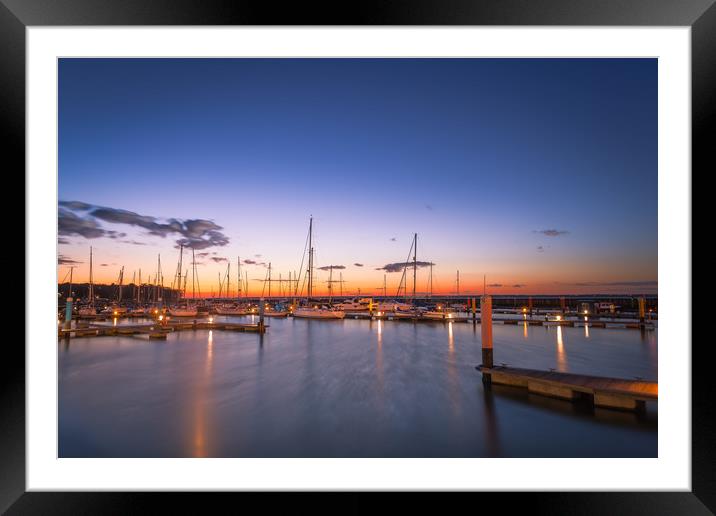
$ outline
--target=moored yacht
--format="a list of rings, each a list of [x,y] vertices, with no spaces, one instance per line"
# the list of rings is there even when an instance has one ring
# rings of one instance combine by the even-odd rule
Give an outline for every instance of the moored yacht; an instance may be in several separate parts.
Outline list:
[[[293,316],[299,318],[333,319],[343,319],[345,316],[345,312],[337,309],[325,307],[299,307],[293,311]]]
[[[196,317],[198,314],[198,310],[196,306],[187,305],[183,307],[171,307],[168,311],[169,315],[176,317]]]
[[[248,315],[251,313],[248,308],[239,306],[221,305],[214,308],[217,315]]]
[[[335,307],[340,310],[352,312],[369,311],[370,307],[371,299],[369,298],[366,298],[357,300],[355,299],[351,300],[347,300],[336,304]]]

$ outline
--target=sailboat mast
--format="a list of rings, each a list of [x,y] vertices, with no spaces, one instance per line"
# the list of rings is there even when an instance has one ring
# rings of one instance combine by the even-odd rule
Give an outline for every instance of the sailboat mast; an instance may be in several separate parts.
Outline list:
[[[238,284],[237,291],[237,298],[241,298],[241,286],[242,280],[240,266],[241,262],[240,257],[237,257],[237,286]]]
[[[416,295],[416,288],[417,266],[417,233],[415,233],[414,238],[414,245],[413,268],[413,303],[415,303]]]
[[[122,299],[123,287],[123,278],[124,266],[122,266],[120,270],[119,278],[118,283],[118,303],[121,303]]]
[[[160,283],[163,287],[163,279],[161,273],[161,263],[160,254],[158,254],[157,273],[156,277],[155,296],[155,302],[161,302]]]
[[[192,248],[192,299],[195,299],[196,290],[195,285],[195,272],[196,268],[195,257],[195,251],[193,247]]]
[[[180,253],[178,266],[177,271],[177,288],[179,293],[181,293],[181,288],[182,276],[181,271],[182,267],[183,247],[182,243],[181,245],[180,243]]]
[[[90,305],[94,309],[94,299],[93,276],[93,250],[91,245],[90,250],[90,264],[89,275],[90,285],[89,289]]]
[[[433,264],[434,263],[430,262],[430,268],[429,287],[429,297],[432,298],[433,292]]]
[[[309,301],[312,296],[312,292],[313,268],[313,258],[312,235],[312,215],[309,224],[309,252],[308,275],[308,280],[307,301]]]
[[[332,264],[329,269],[329,278],[328,282],[329,298],[329,305],[331,304],[332,298],[332,273],[333,269]]]

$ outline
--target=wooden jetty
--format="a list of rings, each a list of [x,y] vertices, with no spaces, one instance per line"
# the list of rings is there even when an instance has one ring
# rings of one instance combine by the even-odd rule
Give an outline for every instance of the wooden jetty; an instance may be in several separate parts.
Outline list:
[[[59,338],[72,338],[98,336],[137,335],[148,335],[150,339],[166,339],[166,335],[175,331],[188,330],[198,330],[202,329],[244,332],[264,333],[268,326],[261,323],[247,324],[241,323],[198,321],[172,322],[164,324],[158,323],[134,325],[79,325],[74,328],[67,329],[63,328],[58,329]]]
[[[527,369],[493,365],[492,310],[492,297],[486,294],[481,301],[483,322],[481,328],[482,364],[476,367],[482,374],[483,383],[488,386],[493,383],[525,388],[532,393],[569,400],[590,399],[595,406],[615,409],[643,411],[648,401],[656,401],[658,397],[658,383],[639,379],[633,380],[584,375],[562,372]],[[561,323],[566,321],[555,321]]]
[[[594,406],[625,410],[644,410],[646,401],[656,401],[658,397],[658,383],[640,380],[630,380],[559,372],[517,368],[505,366],[495,366],[491,367],[477,366],[483,375],[488,375],[491,383],[526,388],[532,393],[569,400],[586,399],[593,400]]]

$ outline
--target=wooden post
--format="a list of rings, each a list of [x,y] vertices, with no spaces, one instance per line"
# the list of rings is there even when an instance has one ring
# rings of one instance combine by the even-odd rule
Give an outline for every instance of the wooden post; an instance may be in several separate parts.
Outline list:
[[[642,327],[645,323],[645,298],[641,296],[638,300],[639,314],[639,322]]]
[[[482,368],[493,368],[493,352],[492,329],[492,300],[490,295],[483,295],[481,298],[481,332],[482,354]],[[491,384],[491,374],[486,374],[483,370],[483,382],[487,384]]]
[[[263,296],[259,301],[259,320],[258,327],[259,333],[264,333],[265,329],[264,322],[264,314],[265,304]]]
[[[64,324],[64,329],[70,329],[71,325],[73,304],[73,297],[68,297],[66,301],[65,317]]]

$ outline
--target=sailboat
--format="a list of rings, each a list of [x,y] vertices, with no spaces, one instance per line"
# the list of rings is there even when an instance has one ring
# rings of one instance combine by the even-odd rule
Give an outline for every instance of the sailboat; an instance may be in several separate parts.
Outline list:
[[[317,304],[311,306],[311,301],[313,285],[313,263],[314,249],[312,245],[312,216],[309,223],[308,248],[309,252],[308,261],[307,281],[308,285],[307,294],[305,301],[307,305],[298,307],[293,312],[293,316],[299,318],[326,319],[342,319],[346,316],[344,311],[335,309],[330,307]]]
[[[92,247],[90,247],[90,256],[89,283],[90,281],[89,290],[89,305],[83,307],[79,309],[78,313],[82,316],[92,316],[96,315],[96,310],[94,304],[93,272],[92,265],[92,257],[93,259]]]
[[[417,233],[415,233],[408,255],[403,267],[403,273],[396,294],[396,298],[400,296],[401,289],[403,291],[404,301],[400,302],[396,300],[386,300],[379,303],[377,309],[381,312],[393,312],[393,317],[413,317],[417,315],[417,310],[415,306],[416,294],[417,266]],[[412,303],[408,303],[408,281],[407,272],[411,254],[412,254],[413,274]]]
[[[198,309],[196,305],[190,305],[185,301],[184,305],[171,307],[168,312],[172,317],[196,317],[198,314]],[[195,259],[194,250],[192,247],[192,300],[195,296],[195,286],[197,282],[195,279],[196,266]],[[181,269],[183,250],[183,246],[180,246],[180,255],[178,267],[178,273],[179,281],[181,281]]]

